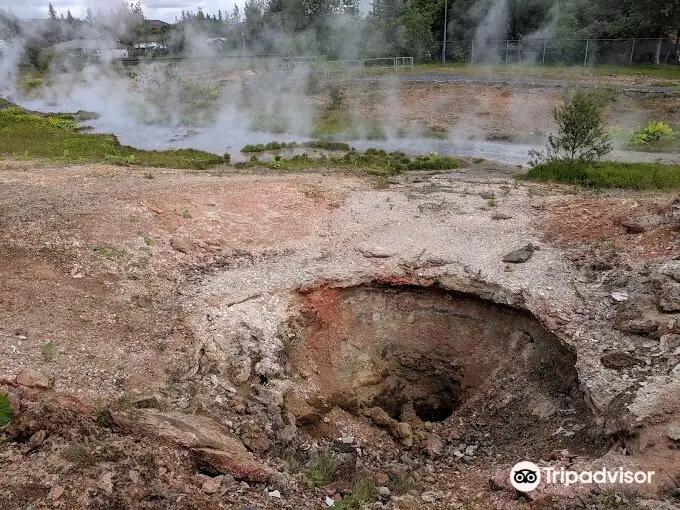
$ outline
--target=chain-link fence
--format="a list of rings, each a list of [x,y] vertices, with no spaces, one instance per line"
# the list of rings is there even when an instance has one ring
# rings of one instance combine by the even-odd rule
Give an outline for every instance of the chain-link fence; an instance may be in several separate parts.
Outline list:
[[[492,64],[517,63],[584,65],[609,64],[618,65],[653,64],[680,64],[680,38],[676,41],[656,38],[642,39],[567,39],[561,40],[549,39],[497,40],[460,40],[446,41],[445,46],[446,61],[453,63],[488,63]],[[442,55],[442,40],[437,55]]]

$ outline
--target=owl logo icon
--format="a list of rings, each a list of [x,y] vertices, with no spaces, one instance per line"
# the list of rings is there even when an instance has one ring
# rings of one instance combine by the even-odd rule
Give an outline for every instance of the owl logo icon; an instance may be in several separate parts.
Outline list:
[[[534,490],[540,483],[541,475],[539,466],[529,461],[522,461],[513,466],[510,473],[510,484],[516,489],[523,492],[528,492]]]

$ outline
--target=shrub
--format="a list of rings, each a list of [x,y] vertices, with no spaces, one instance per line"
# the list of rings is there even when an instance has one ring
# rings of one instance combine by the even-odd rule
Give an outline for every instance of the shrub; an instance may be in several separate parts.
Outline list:
[[[650,121],[645,128],[638,129],[633,135],[633,143],[640,145],[644,145],[652,141],[658,141],[664,139],[672,138],[674,135],[673,129],[669,125],[659,121]]]
[[[531,166],[534,166],[543,162],[562,161],[589,163],[599,159],[610,152],[612,148],[609,137],[605,132],[601,114],[601,101],[599,97],[591,92],[581,92],[576,93],[572,99],[554,112],[554,118],[558,126],[558,135],[551,134],[548,139],[548,145],[546,149],[541,151],[532,149],[529,153]]]

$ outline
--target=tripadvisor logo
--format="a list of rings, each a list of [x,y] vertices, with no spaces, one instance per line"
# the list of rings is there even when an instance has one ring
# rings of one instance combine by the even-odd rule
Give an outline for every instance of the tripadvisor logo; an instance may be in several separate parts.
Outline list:
[[[561,484],[567,486],[578,484],[642,484],[651,483],[655,471],[635,471],[625,470],[621,467],[614,469],[603,468],[595,471],[576,471],[563,468],[547,467],[541,468],[531,461],[522,461],[512,467],[510,473],[510,483],[516,489],[522,492],[534,491],[543,480],[547,484]]]
[[[516,489],[523,492],[528,492],[534,490],[540,484],[541,478],[540,468],[534,463],[527,461],[523,461],[514,465],[511,470],[510,479],[511,485]]]

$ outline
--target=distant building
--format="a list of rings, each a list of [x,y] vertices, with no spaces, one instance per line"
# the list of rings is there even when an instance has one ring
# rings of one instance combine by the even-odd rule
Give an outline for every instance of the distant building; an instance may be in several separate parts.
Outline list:
[[[158,42],[142,42],[134,44],[134,49],[155,50],[166,50],[168,46],[164,43]]]
[[[115,44],[101,40],[83,39],[76,39],[54,45],[55,54],[78,56],[88,58],[97,58],[104,61],[120,60],[128,57],[128,49],[119,43]]]

